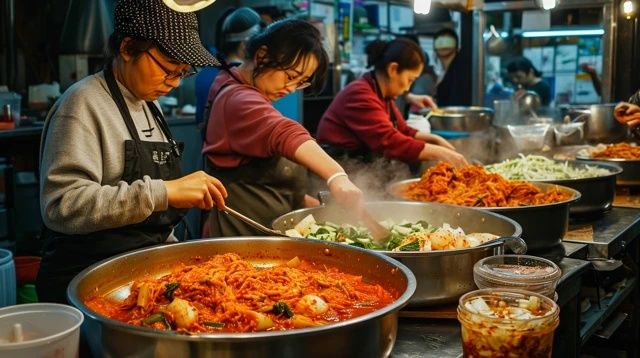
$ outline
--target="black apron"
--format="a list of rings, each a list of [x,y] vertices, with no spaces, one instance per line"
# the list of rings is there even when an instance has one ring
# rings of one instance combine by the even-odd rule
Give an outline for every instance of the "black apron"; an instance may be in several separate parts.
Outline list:
[[[39,301],[67,303],[66,289],[72,278],[85,268],[101,260],[129,251],[162,243],[166,241],[174,227],[184,215],[185,211],[169,207],[167,211],[153,213],[141,223],[80,235],[70,235],[59,233],[44,227],[43,234],[45,245],[41,265],[36,284]],[[124,171],[121,179],[130,184],[146,175],[154,179],[172,180],[181,177],[180,159],[182,143],[178,143],[173,139],[161,112],[153,102],[146,103],[168,142],[153,142],[141,141],[130,113],[110,67],[105,68],[104,74],[108,87],[132,138],[124,141]]]
[[[322,149],[342,166],[356,185],[370,196],[374,195],[376,199],[387,199],[385,186],[390,182],[408,178],[416,175],[419,169],[419,164],[414,163],[408,164],[396,159],[386,158],[380,153],[371,151],[368,147],[363,146],[362,148],[354,150],[349,150],[339,146],[325,144],[321,144]],[[378,97],[385,103],[387,112],[393,127],[397,129],[397,119],[391,103],[394,100],[383,97],[380,87],[375,75],[375,71],[371,71],[370,75],[374,83],[374,88]],[[314,184],[318,182],[316,177]]]
[[[252,158],[249,162],[234,168],[222,168],[215,165],[205,157],[205,171],[220,180],[224,185],[228,193],[228,197],[225,202],[229,207],[237,210],[268,227],[271,227],[271,221],[281,215],[302,207],[307,188],[307,172],[305,168],[285,158],[277,156],[268,158]],[[209,236],[214,237],[243,236],[263,236],[266,235],[241,221],[223,212],[212,210],[209,216]],[[221,92],[230,84],[221,87],[210,101],[211,105]],[[225,69],[237,83],[244,83],[229,70]]]

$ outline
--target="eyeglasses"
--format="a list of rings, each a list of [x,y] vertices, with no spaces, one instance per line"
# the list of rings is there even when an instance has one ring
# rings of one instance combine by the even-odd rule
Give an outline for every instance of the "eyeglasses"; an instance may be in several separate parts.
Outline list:
[[[188,69],[178,72],[171,71],[166,68],[159,60],[155,58],[151,52],[147,50],[146,52],[150,57],[165,73],[165,80],[173,80],[178,78],[181,80],[192,76],[198,73],[197,68],[191,67]]]
[[[300,90],[308,87],[312,84],[311,83],[307,81],[299,81],[301,82],[296,81],[296,76],[292,76],[285,72],[287,78],[287,82],[285,82],[285,87],[290,87],[288,86],[295,85],[295,90]]]

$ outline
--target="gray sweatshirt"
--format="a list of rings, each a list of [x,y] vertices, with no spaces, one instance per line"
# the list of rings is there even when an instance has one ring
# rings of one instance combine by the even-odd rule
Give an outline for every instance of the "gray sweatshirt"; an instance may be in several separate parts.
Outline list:
[[[132,139],[118,109],[108,90],[104,76],[101,72],[83,79],[72,86],[62,95],[47,115],[41,143],[40,200],[42,217],[48,228],[66,234],[84,234],[141,222],[155,211],[162,211],[168,208],[166,188],[162,180],[152,179],[146,176],[129,184],[121,180],[124,169],[124,140]],[[137,98],[122,85],[118,83],[142,141],[167,141],[144,102]],[[149,127],[149,122],[155,129],[148,139],[141,130]]]

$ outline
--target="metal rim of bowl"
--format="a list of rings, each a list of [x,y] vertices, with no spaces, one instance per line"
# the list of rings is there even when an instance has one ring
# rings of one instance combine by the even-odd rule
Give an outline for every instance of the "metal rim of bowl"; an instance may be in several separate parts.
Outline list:
[[[214,241],[218,242],[225,241],[262,241],[303,240],[318,245],[325,245],[342,249],[365,252],[374,256],[401,270],[407,279],[407,288],[394,302],[373,312],[346,320],[316,327],[296,329],[281,331],[234,333],[224,333],[189,335],[181,334],[174,331],[163,331],[145,327],[132,325],[97,314],[84,304],[78,296],[74,294],[81,279],[88,274],[116,258],[120,260],[149,251],[157,250],[166,245],[158,245],[136,250],[100,261],[82,271],[72,279],[67,289],[67,296],[71,304],[84,314],[97,321],[107,323],[112,327],[120,330],[133,331],[140,335],[150,337],[162,337],[192,342],[206,341],[214,337],[217,341],[236,342],[248,339],[259,340],[285,336],[299,336],[315,334],[343,327],[357,324],[377,317],[381,317],[401,308],[406,305],[416,289],[417,283],[415,276],[410,269],[398,261],[374,251],[337,243],[308,239],[299,239],[280,237],[227,237],[221,238],[195,240],[173,245],[196,245],[203,242]]]

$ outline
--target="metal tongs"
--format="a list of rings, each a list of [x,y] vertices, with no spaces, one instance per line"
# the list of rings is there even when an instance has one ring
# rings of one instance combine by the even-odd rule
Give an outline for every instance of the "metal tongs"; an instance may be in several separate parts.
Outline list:
[[[359,217],[362,221],[369,231],[372,237],[372,241],[381,248],[385,248],[389,238],[390,230],[386,228],[373,218],[366,208],[362,207],[359,212]],[[332,200],[331,195],[329,191],[323,191],[325,190],[317,192],[317,197],[321,204],[322,205],[326,205]]]
[[[252,219],[240,213],[233,209],[232,209],[225,205],[224,212],[233,216],[249,225],[258,230],[269,235],[287,237],[289,237],[278,230],[271,229]]]

